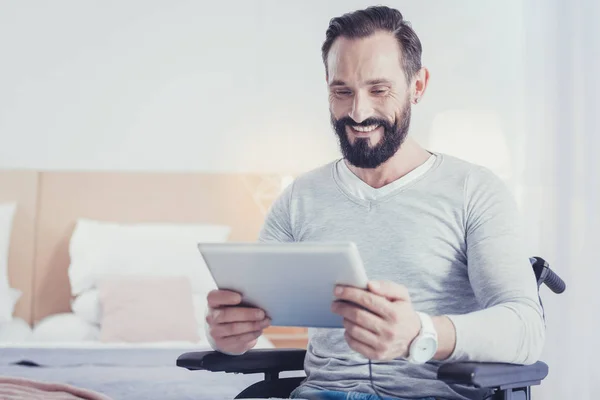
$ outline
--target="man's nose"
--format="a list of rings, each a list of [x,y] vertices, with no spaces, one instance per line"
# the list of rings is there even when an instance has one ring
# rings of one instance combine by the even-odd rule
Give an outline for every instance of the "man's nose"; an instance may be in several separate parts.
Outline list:
[[[355,122],[360,123],[366,119],[373,115],[373,109],[369,98],[363,94],[359,93],[356,93],[353,103],[351,113],[350,111],[349,117],[353,119]]]

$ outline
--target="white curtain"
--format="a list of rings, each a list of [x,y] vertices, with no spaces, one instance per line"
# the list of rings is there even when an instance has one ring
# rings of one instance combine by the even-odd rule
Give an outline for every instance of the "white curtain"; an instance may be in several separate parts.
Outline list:
[[[599,312],[600,266],[595,261],[600,250],[599,207],[600,164],[598,157],[600,146],[600,3],[595,0],[528,0],[524,5],[524,33],[526,38],[524,104],[524,119],[526,134],[522,136],[521,167],[517,180],[517,189],[524,216],[529,227],[532,250],[549,261],[552,267],[567,283],[567,291],[559,296],[544,288],[542,296],[547,316],[547,342],[543,358],[550,368],[549,376],[534,392],[534,399],[581,400],[596,399],[600,394],[600,335]]]

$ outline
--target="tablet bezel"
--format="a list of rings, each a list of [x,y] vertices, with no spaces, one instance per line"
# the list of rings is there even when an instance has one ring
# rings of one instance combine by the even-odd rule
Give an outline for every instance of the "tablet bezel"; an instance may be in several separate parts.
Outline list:
[[[336,284],[351,286],[367,289],[368,278],[356,244],[352,242],[263,242],[255,243],[228,242],[224,243],[199,243],[198,248],[218,289],[237,291],[243,295],[242,305],[262,307],[272,320],[272,326],[290,326],[320,328],[343,328],[343,319],[331,311],[331,305],[335,298],[333,292]],[[254,273],[242,265],[244,258],[249,265],[260,260],[271,265],[257,267],[263,271],[270,270],[269,276],[259,276],[260,270]],[[291,265],[301,259],[314,262],[305,269],[296,268],[292,270],[281,266],[287,262]],[[272,264],[278,257],[280,265]],[[285,277],[296,278],[291,280]]]

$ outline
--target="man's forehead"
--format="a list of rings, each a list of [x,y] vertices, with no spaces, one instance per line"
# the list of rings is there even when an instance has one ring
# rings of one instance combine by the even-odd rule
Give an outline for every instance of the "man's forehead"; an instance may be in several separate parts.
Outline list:
[[[403,74],[402,67],[400,62],[401,56],[399,45],[392,34],[381,32],[365,38],[355,39],[340,37],[333,43],[328,56],[328,82],[349,80],[356,81],[365,81],[377,79],[387,79],[392,80],[401,78]]]

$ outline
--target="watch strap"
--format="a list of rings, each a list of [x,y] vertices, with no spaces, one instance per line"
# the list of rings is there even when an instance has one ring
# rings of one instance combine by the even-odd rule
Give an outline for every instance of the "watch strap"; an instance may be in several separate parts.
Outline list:
[[[433,323],[433,322],[432,318],[428,315],[424,313],[420,312],[416,312],[419,317],[421,321],[421,329],[418,336],[424,335],[425,334],[429,334],[435,336],[437,339],[437,332]]]

